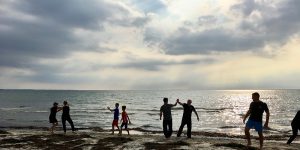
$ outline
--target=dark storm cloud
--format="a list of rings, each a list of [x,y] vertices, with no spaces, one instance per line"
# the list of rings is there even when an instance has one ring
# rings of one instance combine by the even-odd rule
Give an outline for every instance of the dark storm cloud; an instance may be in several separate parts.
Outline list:
[[[39,0],[24,0],[20,1],[6,2],[1,1],[1,4],[4,9],[0,13],[0,66],[22,67],[35,62],[35,59],[46,58],[58,58],[65,57],[72,52],[81,50],[98,51],[98,52],[111,50],[110,49],[99,46],[99,41],[94,41],[91,39],[86,39],[74,34],[74,29],[80,28],[85,30],[98,31],[104,30],[102,25],[105,23],[109,23],[117,25],[122,25],[122,22],[128,22],[126,26],[131,23],[132,25],[141,26],[148,19],[131,17],[129,11],[119,5],[103,1],[91,0],[87,1],[83,0],[51,0],[47,1]],[[23,18],[13,14],[17,12],[24,15],[30,16],[34,19]]]
[[[153,30],[145,31],[144,42],[150,46],[157,46],[162,49],[168,54],[176,55],[187,54],[205,54],[213,52],[223,52],[246,51],[256,51],[262,49],[267,44],[272,44],[281,45],[286,43],[292,36],[299,34],[300,28],[300,0],[291,0],[280,2],[274,7],[270,6],[267,2],[257,2],[253,0],[244,0],[240,3],[231,7],[232,12],[242,14],[243,20],[238,24],[236,28],[224,28],[220,27],[212,28],[197,32],[191,30],[188,25],[181,27],[169,37],[164,37],[158,34],[152,34],[156,32]],[[198,21],[199,25],[206,23],[215,22],[213,16],[201,16]],[[255,17],[252,15],[254,11],[258,12],[261,16]]]

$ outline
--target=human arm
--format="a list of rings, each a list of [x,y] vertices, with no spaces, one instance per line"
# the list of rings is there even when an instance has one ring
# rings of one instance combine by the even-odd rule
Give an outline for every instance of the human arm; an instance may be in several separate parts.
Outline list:
[[[57,107],[57,110],[56,111],[58,112],[62,110],[64,108],[62,107]]]
[[[127,115],[128,121],[130,125],[131,123],[129,116]]]
[[[243,119],[243,123],[245,124],[246,119],[249,117],[250,113],[250,109],[249,109]]]
[[[266,110],[266,120],[264,126],[266,128],[268,128],[269,120],[270,115],[269,110]]]
[[[160,111],[160,121],[162,118],[162,111]]]
[[[175,104],[172,105],[172,107],[176,106],[179,100],[178,98],[175,103]]]
[[[177,103],[183,106],[183,103],[180,102],[178,98],[177,100]]]
[[[195,109],[193,110],[197,117],[198,122],[199,121],[199,117],[197,111]]]
[[[115,111],[109,107],[106,108],[112,112]]]

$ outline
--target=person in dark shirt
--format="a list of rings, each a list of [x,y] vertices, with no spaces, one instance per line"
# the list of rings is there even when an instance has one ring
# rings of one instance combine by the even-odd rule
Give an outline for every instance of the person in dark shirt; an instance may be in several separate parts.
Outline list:
[[[116,103],[115,105],[115,109],[110,109],[110,107],[108,107],[106,108],[112,112],[114,112],[114,118],[112,124],[112,134],[114,134],[114,127],[116,126],[119,131],[119,134],[121,134],[121,133],[120,129],[118,125],[119,115],[119,103]]]
[[[164,103],[165,104],[161,106],[160,111],[160,119],[161,121],[163,115],[163,131],[166,138],[170,138],[172,134],[173,130],[172,129],[172,121],[171,108],[177,105],[177,101],[175,104],[168,104],[168,98],[163,98]]]
[[[70,109],[67,101],[64,101],[63,103],[64,105],[62,109],[63,110],[62,115],[62,121],[64,133],[66,134],[66,121],[68,121],[68,122],[71,126],[73,133],[75,130],[74,125],[72,120],[70,116]]]
[[[181,125],[178,131],[177,136],[178,137],[180,137],[184,126],[187,125],[187,137],[190,138],[191,138],[192,121],[191,116],[192,116],[192,112],[193,112],[196,114],[198,122],[199,121],[199,117],[196,110],[195,110],[194,106],[191,105],[192,101],[191,100],[187,100],[187,103],[183,103],[179,102],[179,99],[177,99],[177,103],[178,103],[183,106],[184,109],[182,119]]]
[[[59,103],[55,102],[53,103],[53,107],[50,109],[49,122],[52,123],[52,127],[49,129],[53,135],[54,132],[53,132],[55,128],[58,124],[58,122],[56,118],[56,113],[62,109],[59,107],[58,108],[58,104]]]
[[[287,144],[291,144],[293,140],[297,137],[298,133],[298,130],[300,130],[300,109],[295,116],[291,123],[292,131],[293,131],[293,135],[291,136],[287,142]]]
[[[245,116],[244,115],[243,123],[245,123],[246,119],[249,117],[245,127],[245,135],[249,146],[251,145],[250,134],[250,129],[253,128],[257,131],[259,135],[260,145],[260,149],[262,149],[263,145],[263,128],[262,123],[263,113],[266,112],[266,120],[264,126],[266,128],[268,128],[269,118],[270,115],[269,110],[267,104],[259,100],[260,96],[259,93],[256,92],[252,94],[252,96],[253,102],[251,102],[250,107]],[[249,116],[250,114],[250,118]]]

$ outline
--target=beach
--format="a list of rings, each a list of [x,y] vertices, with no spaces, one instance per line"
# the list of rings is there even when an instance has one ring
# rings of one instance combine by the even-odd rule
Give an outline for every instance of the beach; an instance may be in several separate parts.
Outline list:
[[[130,131],[130,135],[125,134],[121,135],[116,134],[112,136],[110,131],[99,128],[90,128],[80,129],[74,133],[69,130],[67,134],[63,134],[63,131],[59,128],[54,134],[50,134],[47,128],[27,127],[14,127],[12,128],[0,128],[0,149],[51,149],[51,150],[56,149],[58,150],[63,149],[94,150],[113,149],[158,149],[164,150],[169,149],[206,149],[210,150],[221,149],[231,149],[238,150],[251,149],[256,150],[259,146],[259,142],[256,134],[252,139],[252,146],[247,148],[246,143],[243,135],[236,135],[202,132],[193,132],[192,135],[193,135],[192,139],[187,139],[184,135],[180,137],[176,137],[176,132],[174,132],[172,137],[168,139],[164,138],[162,131],[148,131],[140,129],[134,129]],[[265,138],[264,149],[269,150],[300,150],[300,142],[296,138],[295,142],[290,145],[284,144],[288,138],[288,134],[281,136],[266,136]]]

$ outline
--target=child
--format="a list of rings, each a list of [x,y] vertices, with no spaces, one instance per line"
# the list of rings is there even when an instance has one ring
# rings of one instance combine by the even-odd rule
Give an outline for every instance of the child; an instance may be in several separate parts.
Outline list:
[[[263,128],[262,123],[263,113],[266,112],[266,120],[264,126],[266,128],[268,128],[269,118],[270,115],[269,110],[267,104],[259,100],[260,96],[258,92],[252,94],[252,96],[253,102],[251,102],[250,107],[245,116],[243,120],[243,123],[245,123],[246,119],[249,117],[245,127],[245,132],[246,138],[248,142],[248,146],[250,146],[251,145],[250,134],[249,130],[252,128],[255,128],[259,135],[260,145],[260,149],[264,148],[263,147],[263,139],[264,141],[263,134]]]
[[[119,135],[120,134],[120,130],[118,125],[119,115],[119,107],[118,109],[119,105],[117,102],[115,105],[115,109],[110,109],[110,107],[108,107],[106,108],[112,112],[114,112],[114,119],[112,123],[112,134],[114,134],[114,127],[116,126],[119,131]]]
[[[64,101],[63,103],[64,105],[62,109],[63,110],[62,117],[62,121],[64,133],[66,134],[66,121],[68,121],[71,126],[73,133],[75,130],[74,125],[72,120],[70,116],[70,109],[67,101]]]
[[[59,103],[55,102],[54,101],[53,106],[50,110],[49,122],[52,123],[52,127],[49,129],[53,135],[54,131],[53,133],[55,127],[58,125],[58,122],[56,118],[56,113],[62,109],[59,107],[58,108],[58,104]]]
[[[126,110],[126,106],[122,106],[122,117],[120,122],[122,122],[121,127],[121,131],[120,132],[122,135],[122,130],[123,126],[125,126],[125,130],[127,130],[129,136],[129,131],[127,127],[129,122],[129,124],[131,124],[130,120],[125,110]]]

